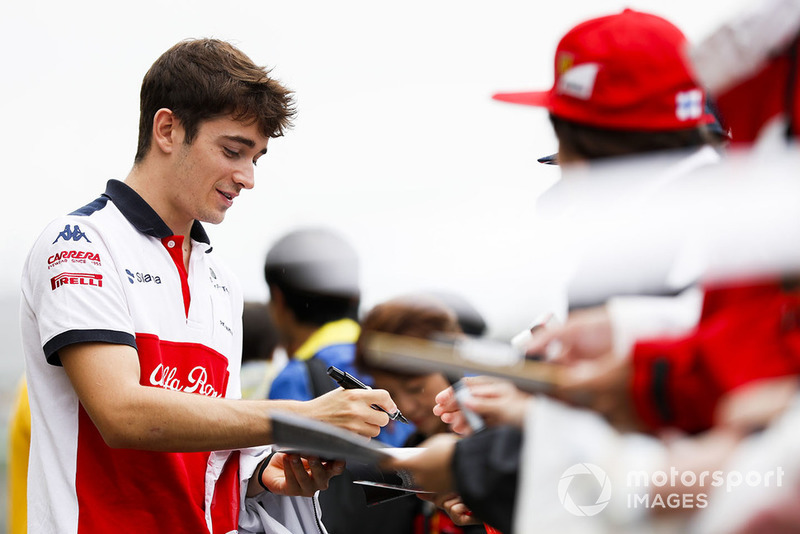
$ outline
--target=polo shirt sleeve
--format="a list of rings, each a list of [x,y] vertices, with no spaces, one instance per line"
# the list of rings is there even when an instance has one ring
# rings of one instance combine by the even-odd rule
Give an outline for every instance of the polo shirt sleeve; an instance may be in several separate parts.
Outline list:
[[[96,226],[91,218],[82,216],[68,216],[57,219],[47,226],[34,245],[27,259],[23,273],[22,294],[35,318],[43,353],[51,365],[61,365],[58,350],[74,343],[101,342],[130,345],[135,348],[135,332],[119,272],[109,249],[107,239]]]

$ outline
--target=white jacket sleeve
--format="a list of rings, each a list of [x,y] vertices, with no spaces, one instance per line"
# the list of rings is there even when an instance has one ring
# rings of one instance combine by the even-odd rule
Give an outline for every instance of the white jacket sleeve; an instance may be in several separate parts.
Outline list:
[[[312,498],[279,496],[265,490],[254,497],[246,497],[247,487],[260,462],[272,452],[270,447],[259,449],[243,449],[240,456],[241,502],[239,521],[239,534],[254,534],[259,533],[282,534],[328,534],[321,520],[321,513],[318,501],[319,491]]]
[[[657,297],[635,296],[616,297],[609,299],[606,305],[611,319],[614,354],[628,356],[637,340],[658,337],[676,337],[687,333],[696,326],[699,320],[702,307],[703,293],[699,287],[694,286],[673,297]]]

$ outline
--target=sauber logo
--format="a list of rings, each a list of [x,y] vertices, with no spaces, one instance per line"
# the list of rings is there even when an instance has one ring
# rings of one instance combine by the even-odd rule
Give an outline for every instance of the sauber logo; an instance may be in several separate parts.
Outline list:
[[[158,364],[149,377],[150,384],[154,386],[159,386],[166,389],[191,393],[197,393],[212,397],[220,397],[221,393],[217,392],[213,386],[208,383],[208,372],[203,366],[196,366],[189,372],[185,382],[179,377],[177,377],[177,368],[166,366],[162,364]]]
[[[73,250],[65,250],[57,253],[49,257],[47,261],[48,265],[48,269],[69,261],[73,263],[85,263],[90,262],[96,265],[101,265],[100,254],[85,251]]]
[[[51,289],[54,290],[63,285],[82,285],[98,287],[102,287],[102,275],[89,273],[62,273],[51,278]]]
[[[133,284],[137,282],[140,283],[148,283],[152,282],[156,284],[161,284],[161,280],[160,276],[151,274],[138,272],[134,273],[128,269],[125,269],[125,273],[127,274],[129,282]]]
[[[61,231],[53,242],[54,245],[58,240],[63,238],[66,241],[78,241],[81,239],[85,239],[89,243],[91,243],[86,234],[80,230],[80,228],[77,224],[72,227],[68,224],[67,224],[62,232]]]

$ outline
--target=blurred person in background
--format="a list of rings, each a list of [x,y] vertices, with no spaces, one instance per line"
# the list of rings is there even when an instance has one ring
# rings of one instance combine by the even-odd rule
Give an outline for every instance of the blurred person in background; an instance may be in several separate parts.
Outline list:
[[[242,397],[248,399],[266,399],[273,379],[286,364],[288,360],[285,350],[279,345],[279,335],[272,321],[267,304],[259,302],[245,301],[243,311],[243,334],[241,379],[242,385]]]
[[[593,392],[597,400],[594,405],[612,420],[632,424],[647,431],[672,426],[688,432],[699,432],[712,426],[716,408],[722,396],[751,381],[800,372],[800,340],[794,317],[800,312],[796,277],[788,275],[782,280],[767,275],[704,286],[699,324],[683,336],[679,330],[655,331],[630,337],[627,343],[616,343],[609,318],[614,302],[599,310],[578,310],[571,314],[564,325],[539,330],[527,349],[541,353],[554,340],[561,346],[558,360],[580,367],[583,376],[568,388]],[[733,17],[699,44],[686,50],[697,76],[712,91],[723,123],[729,126],[730,141],[738,150],[780,151],[796,143],[800,89],[797,82],[800,23],[800,3],[795,0],[772,0]]]
[[[358,313],[360,302],[360,270],[357,252],[351,244],[335,231],[322,228],[304,228],[287,233],[271,246],[265,261],[264,276],[270,292],[269,312],[282,344],[289,356],[289,361],[271,382],[268,399],[310,400],[337,388],[326,372],[330,365],[362,378],[353,364],[356,339],[360,332]],[[412,430],[406,425],[390,422],[377,439],[394,446],[403,443]]]
[[[264,275],[270,294],[268,308],[271,320],[278,332],[279,340],[291,359],[273,381],[268,394],[269,399],[286,399],[309,400],[336,388],[324,371],[332,364],[349,372],[352,368],[354,344],[359,332],[357,320],[360,301],[359,263],[356,251],[345,239],[335,232],[324,228],[303,228],[285,234],[270,247],[264,265]],[[318,375],[311,370],[318,367],[325,381],[316,382]]]
[[[336,232],[323,228],[301,228],[285,234],[270,247],[265,261],[264,274],[270,292],[269,313],[289,360],[272,381],[268,396],[270,400],[289,399],[305,401],[319,397],[339,387],[327,374],[328,367],[333,366],[369,382],[354,366],[355,343],[361,330],[357,321],[360,301],[360,270],[357,252],[349,242]],[[347,469],[343,474],[333,479],[328,489],[318,494],[324,525],[330,534],[352,534],[371,531],[376,527],[370,518],[360,516],[355,512],[363,508],[363,491],[352,483],[352,477]],[[413,430],[411,426],[391,420],[376,438],[390,445],[400,446]]]
[[[620,14],[590,20],[573,28],[560,42],[555,57],[555,84],[549,92],[497,94],[499,100],[548,108],[559,143],[558,161],[566,175],[574,168],[589,173],[596,160],[675,151],[676,166],[687,171],[719,160],[715,147],[719,142],[706,127],[714,119],[703,111],[706,97],[685,59],[686,39],[677,27],[658,16],[627,10]],[[527,396],[505,383],[488,381],[473,389],[475,400],[467,405],[488,419],[516,425],[501,427],[503,435],[492,436],[484,432],[460,441],[450,438],[431,441],[429,449],[418,457],[397,463],[395,467],[408,468],[439,491],[464,486],[464,481],[486,472],[490,481],[476,503],[474,495],[461,494],[466,504],[486,517],[505,516],[505,529],[509,531],[514,512],[508,504],[508,495],[492,489],[512,487],[519,470],[519,459],[542,467],[539,458],[549,458],[553,465],[530,475],[548,483],[554,479],[548,475],[555,465],[562,474],[566,458],[574,463],[594,440],[586,441],[588,436],[597,435],[596,458],[615,452],[620,445],[615,433],[588,411],[571,417],[574,410],[541,398],[513,414],[510,405],[521,406]],[[467,428],[450,389],[439,397],[438,415],[459,430]],[[612,346],[607,317],[588,317],[587,324],[601,327],[589,333],[602,334],[583,340],[588,345]],[[638,422],[627,403],[621,403],[615,422],[632,429]],[[516,526],[537,524],[530,510],[542,510],[542,506],[530,507],[528,494],[515,514],[531,522],[518,522]],[[535,432],[525,426],[525,434],[535,436],[522,454],[521,429],[526,416],[537,422]],[[661,465],[662,454],[642,454],[650,468]],[[655,332],[647,326],[625,336],[628,341]],[[642,450],[663,451],[660,444],[645,440]],[[697,319],[681,322],[675,333],[687,331]],[[623,374],[614,383],[621,391],[629,386]],[[657,332],[670,322],[660,319],[652,322]],[[546,524],[553,510],[544,509],[540,524]],[[495,459],[481,463],[462,461],[480,457]],[[595,397],[595,409],[609,399]],[[560,417],[549,417],[547,413],[558,413]],[[575,347],[565,344],[563,352]],[[594,310],[607,315],[607,309]]]
[[[362,373],[371,377],[375,386],[389,391],[401,411],[416,427],[416,432],[405,442],[404,447],[415,447],[433,435],[449,432],[447,425],[433,413],[436,395],[451,384],[451,378],[441,373],[418,374],[386,369],[369,364],[365,358],[364,340],[374,333],[383,333],[429,339],[439,334],[457,335],[462,333],[459,318],[474,333],[482,332],[484,322],[478,311],[458,295],[451,293],[432,292],[427,294],[408,295],[391,299],[373,307],[361,320],[362,332],[356,347],[355,365]],[[434,533],[451,534],[494,531],[491,527],[487,527],[467,509],[456,493],[449,493],[431,501],[406,498],[375,506],[375,512],[381,515],[389,526],[385,532],[416,534]],[[460,309],[459,315],[443,301],[454,302]],[[452,518],[437,508],[434,501],[447,508]]]
[[[22,378],[19,383],[15,402],[12,409],[8,432],[8,526],[7,524],[9,534],[23,534],[27,532],[27,480],[31,432],[31,418],[27,387],[27,382]]]

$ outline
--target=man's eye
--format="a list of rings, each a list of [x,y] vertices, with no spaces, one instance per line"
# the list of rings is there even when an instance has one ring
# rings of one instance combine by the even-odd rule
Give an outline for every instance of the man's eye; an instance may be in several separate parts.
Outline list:
[[[234,158],[232,157],[236,157],[240,154],[239,153],[229,148],[225,147],[223,147],[224,153],[229,157]]]

